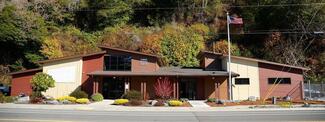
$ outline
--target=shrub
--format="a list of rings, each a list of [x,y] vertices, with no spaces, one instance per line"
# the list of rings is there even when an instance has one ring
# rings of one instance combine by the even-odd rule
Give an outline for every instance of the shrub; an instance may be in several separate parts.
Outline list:
[[[75,97],[69,96],[63,96],[56,99],[61,102],[65,100],[67,100],[73,103],[75,103],[77,99]]]
[[[279,104],[277,104],[281,107],[288,108],[292,107],[292,102],[279,102]]]
[[[0,103],[4,103],[5,99],[5,97],[0,91]]]
[[[142,96],[140,92],[139,91],[131,90],[132,91],[128,91],[128,92],[124,94],[122,98],[132,100],[141,100],[142,98]]]
[[[42,96],[41,92],[32,92],[32,94],[30,96],[30,103],[34,103],[33,104],[37,103],[41,103],[43,100],[43,94]]]
[[[82,98],[88,98],[88,94],[84,91],[80,90],[77,90],[73,91],[71,94],[70,92],[70,96],[77,98],[77,99]]]
[[[116,99],[113,104],[116,105],[123,105],[129,102],[129,100],[127,99]]]
[[[102,94],[98,93],[94,94],[91,96],[91,98],[92,100],[96,102],[101,101],[103,101],[104,98]]]
[[[76,102],[77,103],[81,104],[85,104],[90,103],[89,99],[87,98],[79,98],[81,99],[77,99]]]
[[[6,104],[7,103],[12,103],[17,99],[15,97],[11,96],[5,96],[4,100]]]
[[[35,74],[32,78],[31,83],[33,91],[34,92],[36,93],[34,94],[41,94],[41,92],[48,90],[50,88],[54,87],[55,85],[55,80],[52,78],[53,77],[45,73],[40,72],[40,73]]]
[[[166,99],[170,98],[173,91],[172,85],[170,81],[166,76],[165,78],[159,79],[157,79],[157,81],[154,86],[156,96],[157,96],[162,99]]]
[[[214,98],[209,98],[208,97],[207,102],[215,102],[218,101]]]
[[[170,100],[169,102],[168,100],[168,105],[171,106],[180,106],[184,103],[178,100]]]

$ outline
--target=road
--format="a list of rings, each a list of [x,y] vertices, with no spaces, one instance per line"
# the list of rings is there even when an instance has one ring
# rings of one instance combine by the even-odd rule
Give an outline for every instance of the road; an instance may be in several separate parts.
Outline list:
[[[272,122],[279,121],[325,121],[325,111],[295,111],[291,110],[285,111],[229,111],[191,112],[144,112],[127,112],[97,111],[75,110],[49,110],[39,109],[5,108],[7,109],[1,108],[0,111],[0,122],[15,122],[26,121],[30,122],[39,121],[45,122],[62,121],[69,122],[76,121],[80,122],[81,121],[102,122],[100,121],[111,122],[119,121],[126,122],[149,122],[153,121],[158,122],[162,121],[169,122],[205,122],[228,121],[268,121]]]

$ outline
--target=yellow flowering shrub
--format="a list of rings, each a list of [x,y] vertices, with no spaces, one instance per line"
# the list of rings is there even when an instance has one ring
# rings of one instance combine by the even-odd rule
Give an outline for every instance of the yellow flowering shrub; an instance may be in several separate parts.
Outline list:
[[[89,99],[85,98],[79,98],[81,99],[78,99],[77,98],[76,103],[82,104],[86,104],[90,102]]]
[[[122,105],[128,103],[130,101],[127,99],[116,99],[113,104],[116,105]]]
[[[67,96],[63,96],[56,99],[59,101],[62,101],[67,100],[71,102],[75,103],[77,99],[75,97]]]
[[[168,105],[171,106],[180,106],[184,103],[182,101],[178,100],[170,100],[169,102],[168,100]]]

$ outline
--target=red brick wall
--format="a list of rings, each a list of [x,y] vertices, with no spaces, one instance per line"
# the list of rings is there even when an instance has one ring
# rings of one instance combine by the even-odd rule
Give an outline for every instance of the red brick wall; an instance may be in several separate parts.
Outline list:
[[[158,61],[156,57],[154,57],[143,55],[130,53],[126,52],[111,50],[106,50],[108,55],[131,55],[132,57],[132,64],[131,68],[132,72],[150,72],[155,71],[159,69]],[[139,61],[143,58],[146,58],[148,62],[145,65],[141,64],[141,61]]]
[[[33,76],[34,75],[39,72],[41,72],[41,70],[37,71],[27,72],[26,73],[14,74],[12,77],[11,94],[11,96],[16,96],[20,94],[21,93],[25,93],[26,95],[30,95],[32,92],[32,90],[30,82]]]
[[[90,73],[94,71],[102,71],[103,69],[104,54],[98,54],[100,55],[96,55],[85,57],[83,57],[82,75],[82,83],[81,87],[83,91],[85,91],[90,95],[91,95],[93,91],[92,92],[93,87],[92,78],[87,75],[87,73]]]
[[[268,98],[274,96],[283,97],[288,95],[292,98],[298,100],[302,99],[302,88],[301,83],[303,80],[302,70],[300,69],[286,68],[288,67],[283,68],[282,66],[272,65],[271,64],[259,63],[259,70],[260,90],[260,94],[262,99],[264,99],[268,93],[268,89],[271,89],[272,85],[273,84],[268,84],[268,78],[274,78],[278,77],[287,78],[291,78],[291,84],[280,84],[276,87],[274,89],[268,97]]]

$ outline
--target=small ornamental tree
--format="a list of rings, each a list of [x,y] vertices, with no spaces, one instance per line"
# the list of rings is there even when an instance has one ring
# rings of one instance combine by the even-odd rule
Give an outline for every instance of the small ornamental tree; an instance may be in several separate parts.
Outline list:
[[[33,92],[34,92],[39,95],[41,95],[41,92],[48,90],[50,88],[54,87],[55,85],[54,86],[55,80],[52,78],[53,77],[45,73],[40,72],[42,73],[38,73],[34,75],[31,81],[32,88]]]
[[[161,78],[157,79],[157,81],[154,86],[156,96],[162,99],[166,99],[170,98],[173,91],[172,84],[168,78],[166,76],[165,78]]]

